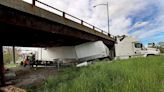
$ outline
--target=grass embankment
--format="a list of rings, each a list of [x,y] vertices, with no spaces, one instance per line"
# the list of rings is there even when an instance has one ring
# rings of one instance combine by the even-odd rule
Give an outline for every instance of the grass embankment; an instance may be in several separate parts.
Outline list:
[[[79,69],[75,68],[71,68],[67,69],[61,71],[58,75],[49,77],[43,86],[35,88],[27,89],[31,92],[164,92],[164,56],[159,56],[159,57],[139,58],[136,59],[122,60],[118,62],[115,61],[111,63],[103,62],[91,65],[87,67],[84,67]]]

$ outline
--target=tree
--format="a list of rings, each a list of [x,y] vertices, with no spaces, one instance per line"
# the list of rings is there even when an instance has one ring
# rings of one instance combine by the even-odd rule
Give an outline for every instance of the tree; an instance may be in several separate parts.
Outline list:
[[[8,46],[6,46],[2,49],[4,49],[4,56],[3,54],[4,58],[4,62],[5,64],[10,63],[11,63],[12,59],[12,52],[10,47]]]
[[[4,58],[4,63],[6,64],[13,63],[13,51],[12,47],[6,46],[3,47],[4,55],[3,54]],[[15,56],[16,62],[18,60],[20,56],[19,57],[20,50],[17,48],[15,48]]]
[[[161,47],[159,48],[161,53],[164,53],[164,48]]]
[[[164,53],[164,42],[159,42],[159,48],[161,53]]]

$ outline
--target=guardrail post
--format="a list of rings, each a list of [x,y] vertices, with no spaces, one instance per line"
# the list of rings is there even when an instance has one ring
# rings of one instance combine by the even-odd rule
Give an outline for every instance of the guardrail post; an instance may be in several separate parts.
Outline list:
[[[95,26],[93,26],[93,30],[95,30]]]
[[[111,36],[108,32],[108,36],[110,37]]]
[[[81,21],[82,26],[84,21],[82,20],[81,20]]]
[[[35,1],[37,0],[32,0],[32,5],[36,6],[35,5]]]
[[[116,36],[112,37],[115,39],[115,43],[117,41],[117,37]]]
[[[65,19],[65,12],[63,12],[63,16]]]

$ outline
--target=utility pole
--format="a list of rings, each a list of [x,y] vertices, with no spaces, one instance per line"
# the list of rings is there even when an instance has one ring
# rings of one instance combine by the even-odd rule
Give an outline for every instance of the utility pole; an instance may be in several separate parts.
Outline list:
[[[107,17],[108,29],[108,34],[110,37],[110,29],[109,16],[109,3],[108,2],[105,4],[100,4],[93,6],[94,8],[101,5],[105,5],[107,9]]]
[[[108,23],[108,34],[110,37],[110,24],[109,21],[110,23],[109,18],[109,5],[107,1],[107,11]]]

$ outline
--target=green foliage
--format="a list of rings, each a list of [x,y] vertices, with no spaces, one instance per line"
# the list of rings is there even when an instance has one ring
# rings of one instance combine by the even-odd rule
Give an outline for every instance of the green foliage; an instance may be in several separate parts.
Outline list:
[[[4,53],[4,63],[6,64],[11,62],[12,60],[12,54],[11,54],[7,52],[8,53]]]
[[[5,66],[6,68],[10,68],[17,67],[17,64],[6,64]]]
[[[13,52],[11,47],[7,46],[2,48],[5,50],[3,52],[5,53],[3,55],[5,65],[6,64],[10,64],[11,62],[12,61],[13,61]],[[19,49],[15,48],[15,57],[16,61],[20,58],[19,53]],[[12,63],[13,63],[14,62],[12,62]]]
[[[157,57],[139,58],[124,60],[115,61],[111,62],[101,62],[91,65],[87,67],[79,68],[72,68],[66,69],[61,71],[58,75],[49,77],[46,81],[44,85],[40,87],[28,89],[29,92],[164,92],[164,57],[162,56]]]

